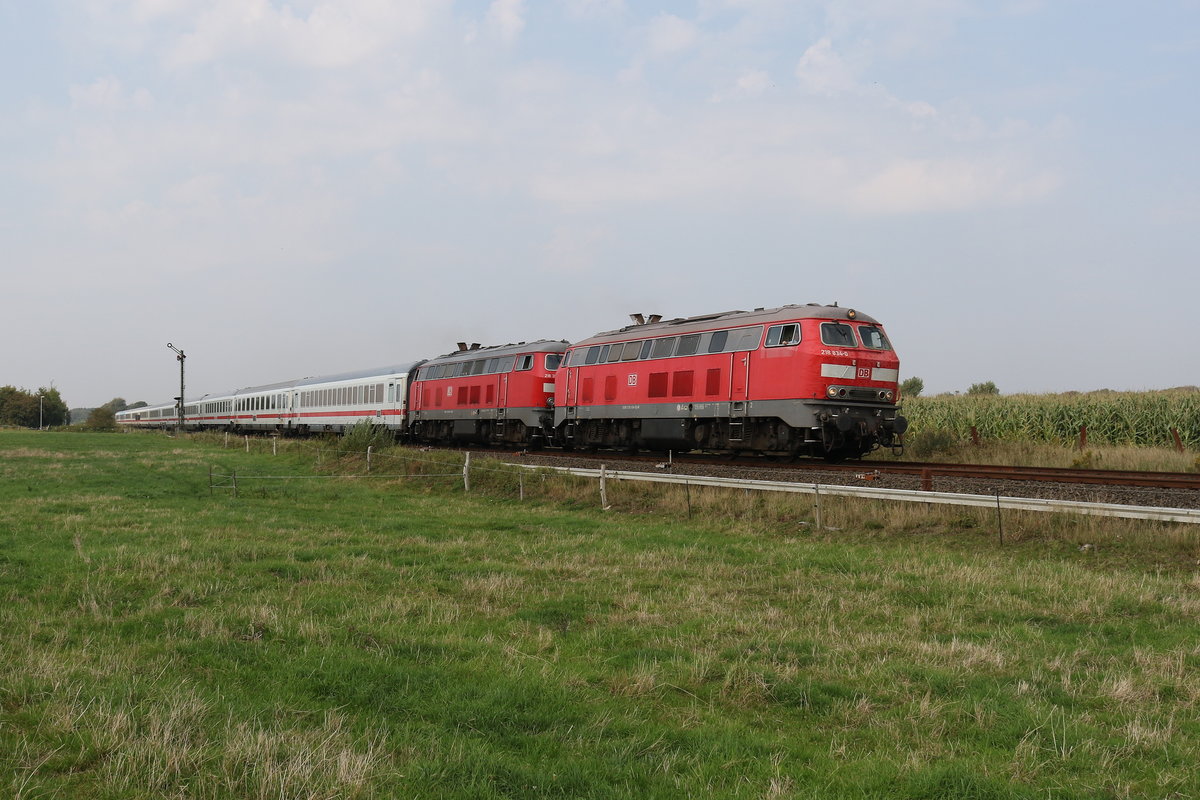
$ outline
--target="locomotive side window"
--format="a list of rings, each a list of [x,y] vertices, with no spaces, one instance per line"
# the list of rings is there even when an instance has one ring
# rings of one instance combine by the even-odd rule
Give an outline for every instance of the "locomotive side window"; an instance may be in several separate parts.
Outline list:
[[[505,373],[513,371],[516,357],[510,356],[502,359],[499,369],[500,373]]]
[[[650,357],[650,353],[654,344],[654,340],[647,340],[642,344],[642,348],[638,357],[641,360],[645,360]]]
[[[546,355],[545,362],[545,369],[549,371],[553,371],[558,369],[562,361],[562,355],[557,353],[550,353]]]
[[[644,342],[638,341],[634,342],[630,342],[625,344],[621,358],[622,361],[630,361],[638,359],[641,350]]]
[[[800,332],[799,325],[795,323],[771,326],[767,332],[767,337],[765,343],[767,347],[778,347],[795,345],[800,342]]]
[[[830,346],[851,347],[857,346],[852,327],[844,323],[832,322],[823,322],[821,326],[821,338],[823,343]]]
[[[871,349],[882,350],[890,350],[892,349],[888,340],[880,328],[875,326],[863,325],[858,328],[859,337],[862,341],[864,347]]]
[[[692,355],[696,353],[699,345],[700,337],[699,333],[689,335],[680,336],[675,355],[680,356]]]
[[[670,337],[654,340],[651,358],[663,358],[671,356],[675,345],[676,337]]]
[[[757,327],[734,330],[735,340],[731,350],[736,351],[752,351],[757,349],[762,338],[763,326],[755,326]]]
[[[728,338],[729,331],[725,330],[712,332],[707,349],[707,353],[717,353],[721,352],[725,349]]]
[[[532,369],[533,363],[533,355],[526,355],[521,356],[517,364],[517,371],[523,371]],[[593,363],[591,360],[586,363]]]
[[[599,345],[588,348],[584,364],[589,365],[595,364],[599,358],[600,350]]]

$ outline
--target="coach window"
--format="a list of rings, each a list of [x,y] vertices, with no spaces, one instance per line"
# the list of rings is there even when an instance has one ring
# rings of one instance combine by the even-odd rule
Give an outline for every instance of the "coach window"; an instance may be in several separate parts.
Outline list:
[[[661,358],[670,357],[674,349],[676,339],[673,337],[658,339],[654,341],[651,357],[656,359]]]
[[[698,349],[700,338],[700,334],[693,334],[691,335],[685,335],[680,337],[675,353],[678,356],[694,355]]]
[[[863,325],[858,327],[858,333],[864,347],[871,349],[882,350],[890,350],[892,349],[888,340],[882,330],[875,326]]]
[[[768,328],[767,335],[765,343],[767,347],[779,347],[797,345],[800,341],[799,325],[795,323],[776,325]]]
[[[630,361],[637,360],[643,344],[644,343],[640,341],[626,343],[624,347],[621,358],[622,361]]]
[[[836,322],[826,322],[821,324],[821,338],[823,343],[830,346],[857,347],[852,327],[848,324]]]
[[[556,353],[548,353],[545,358],[545,369],[548,371],[554,371],[558,369],[562,363],[563,355]]]

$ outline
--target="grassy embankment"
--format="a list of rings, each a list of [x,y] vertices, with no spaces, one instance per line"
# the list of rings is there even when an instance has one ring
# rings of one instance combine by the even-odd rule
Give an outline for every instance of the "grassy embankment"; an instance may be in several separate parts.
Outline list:
[[[464,497],[458,465],[428,454],[397,450],[376,459],[373,481],[313,477],[362,469],[324,453],[319,471],[309,445],[297,445],[276,457],[161,436],[4,433],[0,445],[0,792],[16,797],[721,797],[1072,798],[1199,795],[1200,587],[1196,533],[1149,525],[1015,516],[1001,546],[985,514],[942,517],[870,504],[831,501],[825,515],[839,531],[813,531],[810,501],[693,492],[694,521],[687,522],[683,495],[630,485],[610,486],[611,512],[595,510],[595,485],[526,478],[527,501],[515,500],[513,472],[481,468]],[[238,470],[242,491],[209,493],[208,466]],[[250,481],[250,474],[295,475],[294,481]],[[1080,536],[1101,544],[1080,551]]]

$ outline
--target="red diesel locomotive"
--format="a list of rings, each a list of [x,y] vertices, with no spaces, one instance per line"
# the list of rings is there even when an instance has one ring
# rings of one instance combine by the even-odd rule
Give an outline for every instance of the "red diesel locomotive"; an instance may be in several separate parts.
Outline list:
[[[736,311],[667,321],[635,319],[635,324],[572,344],[555,379],[555,423],[558,442],[567,446],[756,452],[781,455],[813,455],[835,460],[860,456],[880,446],[896,446],[908,423],[898,412],[898,360],[879,322],[852,309],[815,305]]]
[[[553,439],[553,408],[554,376],[567,345],[565,341],[541,341],[483,348],[476,344],[461,344],[456,352],[430,360],[421,365],[409,393],[409,432],[412,438],[421,441],[500,443],[540,446]]]

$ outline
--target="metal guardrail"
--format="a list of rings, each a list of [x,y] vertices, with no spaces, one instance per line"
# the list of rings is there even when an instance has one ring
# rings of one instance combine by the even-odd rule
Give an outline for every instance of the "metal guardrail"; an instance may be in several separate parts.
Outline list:
[[[955,505],[1057,513],[1067,513],[1194,524],[1200,524],[1200,509],[1183,509],[1088,502],[956,493],[849,486],[833,484],[779,482],[700,476],[669,475],[597,469],[519,465],[532,469],[548,469],[582,477],[715,487],[719,488],[849,497],[906,502]]]

